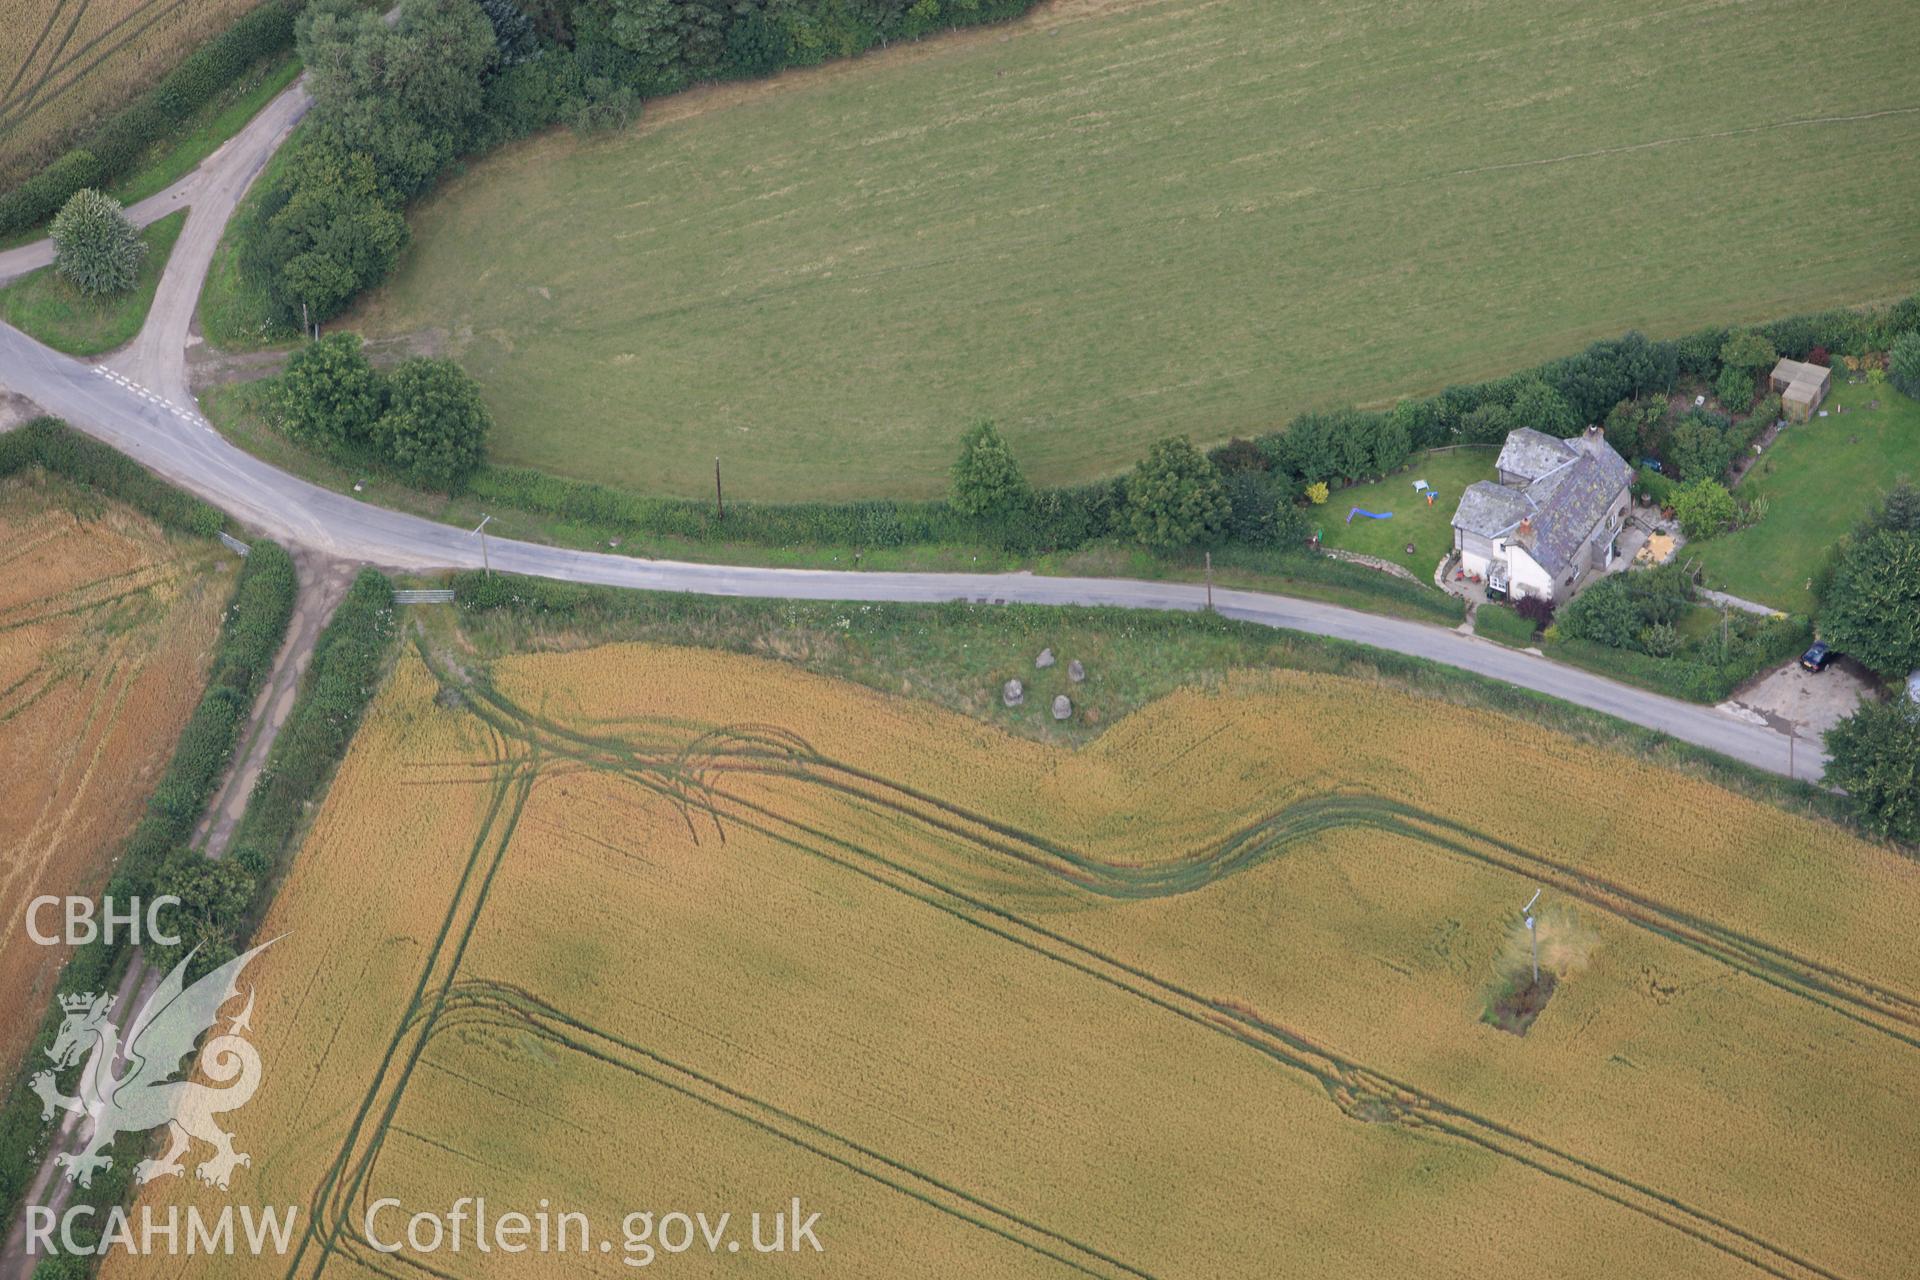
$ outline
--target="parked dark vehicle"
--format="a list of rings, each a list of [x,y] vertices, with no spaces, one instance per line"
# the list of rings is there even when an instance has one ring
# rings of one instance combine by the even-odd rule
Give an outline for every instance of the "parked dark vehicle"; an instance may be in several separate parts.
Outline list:
[[[1806,670],[1817,673],[1824,671],[1837,656],[1824,641],[1813,644],[1801,657],[1800,664]]]
[[[1647,468],[1657,474],[1663,473],[1664,469],[1663,465],[1659,459],[1650,456],[1641,458],[1639,465]]]

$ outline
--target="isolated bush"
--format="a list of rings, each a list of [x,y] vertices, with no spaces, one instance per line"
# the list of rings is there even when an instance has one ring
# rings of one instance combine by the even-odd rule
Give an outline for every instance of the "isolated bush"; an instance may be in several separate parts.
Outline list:
[[[1730,528],[1736,516],[1735,504],[1729,491],[1715,479],[1699,479],[1680,487],[1672,493],[1671,505],[1684,531],[1689,538],[1706,538]]]
[[[1592,583],[1561,609],[1553,625],[1563,636],[1586,640],[1611,648],[1631,648],[1644,625],[1642,618],[1628,597],[1623,575],[1611,575]]]
[[[1911,330],[1896,337],[1888,349],[1888,372],[1893,385],[1902,393],[1912,398],[1920,399],[1920,330]]]
[[[1323,481],[1305,485],[1304,493],[1310,503],[1315,506],[1323,505],[1328,501],[1330,492],[1328,484]]]
[[[1523,595],[1513,602],[1514,608],[1520,617],[1534,624],[1537,629],[1553,625],[1556,609],[1555,603],[1548,598],[1532,595]]]
[[[1743,328],[1729,334],[1720,348],[1719,358],[1722,369],[1736,369],[1748,373],[1750,380],[1775,364],[1779,357],[1774,345],[1757,331]]]
[[[1184,436],[1159,440],[1126,479],[1128,520],[1135,537],[1146,546],[1162,549],[1174,549],[1216,540],[1223,531],[1232,507],[1216,467]]]
[[[340,331],[296,348],[274,390],[274,401],[284,430],[291,438],[334,451],[365,443],[371,438],[371,428],[385,407],[385,382],[364,355],[359,335]]]
[[[135,284],[148,247],[125,215],[119,202],[90,187],[74,193],[53,221],[50,232],[55,248],[55,271],[87,295],[100,296],[125,292]]]
[[[415,357],[398,364],[388,380],[388,408],[372,426],[373,443],[410,484],[456,493],[482,459],[491,421],[476,382],[450,359]]]
[[[978,423],[962,436],[960,451],[951,475],[951,500],[953,507],[963,515],[977,520],[1006,521],[1019,515],[1031,500],[1031,489],[1009,447],[991,420]]]

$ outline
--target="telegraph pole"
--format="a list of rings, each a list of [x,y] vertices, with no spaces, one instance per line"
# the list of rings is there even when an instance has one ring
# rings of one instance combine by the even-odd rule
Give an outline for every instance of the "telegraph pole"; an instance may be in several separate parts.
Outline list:
[[[490,560],[488,554],[485,530],[486,526],[492,518],[490,514],[484,516],[479,525],[471,532],[470,536],[479,535],[483,558],[483,566],[486,577],[490,579]]]
[[[1213,611],[1211,558],[1210,549],[1205,554],[1206,607],[1209,612]]]
[[[721,459],[716,456],[714,466],[716,493],[716,501],[717,519],[724,520],[724,505],[721,476]]]

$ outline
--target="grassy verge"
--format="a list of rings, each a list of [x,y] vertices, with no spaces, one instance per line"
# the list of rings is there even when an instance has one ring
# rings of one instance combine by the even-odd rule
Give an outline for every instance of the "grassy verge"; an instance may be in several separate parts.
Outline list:
[[[239,248],[243,231],[257,215],[261,200],[290,160],[299,128],[276,150],[236,208],[217,245],[197,305],[197,319],[204,339],[215,348],[227,351],[253,351],[291,342],[296,335],[283,332],[275,323],[263,289],[247,279],[239,266]]]
[[[263,107],[296,79],[303,68],[295,56],[264,59],[227,87],[218,98],[200,107],[168,136],[152,145],[136,171],[113,186],[111,193],[127,205],[159,192],[191,171],[248,123]]]
[[[1513,609],[1505,605],[1489,603],[1480,607],[1475,616],[1475,634],[1516,649],[1532,647],[1535,643],[1537,629],[1533,623],[1523,618]]]
[[[1808,585],[1832,546],[1897,480],[1920,478],[1920,404],[1888,386],[1862,383],[1837,385],[1824,406],[1829,416],[1788,427],[1742,480],[1738,494],[1767,502],[1766,516],[1748,528],[1688,545],[1683,554],[1700,558],[1707,586],[1791,612],[1811,613],[1814,601]]]
[[[879,547],[830,542],[734,540],[651,533],[620,515],[628,508],[627,495],[611,494],[612,516],[563,514],[502,504],[503,497],[529,491],[516,472],[511,483],[492,483],[497,470],[484,467],[471,492],[451,497],[413,489],[387,478],[370,460],[364,467],[322,455],[285,438],[266,424],[262,410],[265,382],[218,386],[201,397],[207,417],[228,440],[274,466],[325,487],[385,507],[468,528],[490,514],[492,534],[536,543],[662,559],[800,568],[972,572],[1030,571],[1065,576],[1117,576],[1170,581],[1202,581],[1206,570],[1199,554],[1163,556],[1132,544],[1104,540],[1067,552],[1026,556],[986,542],[921,543]],[[1282,593],[1415,620],[1454,625],[1462,618],[1461,602],[1429,586],[1314,555],[1245,548],[1225,548],[1214,553],[1214,580],[1218,585]],[[655,500],[631,499],[641,519]]]
[[[456,574],[460,637],[483,657],[631,640],[709,647],[782,661],[891,694],[919,697],[1025,736],[1071,744],[1087,740],[1124,715],[1180,686],[1213,684],[1233,669],[1277,668],[1359,677],[1442,701],[1501,712],[1672,768],[1803,814],[1837,820],[1845,817],[1837,797],[1587,709],[1437,663],[1365,646],[1201,614],[1149,613],[1120,609],[1023,606],[854,604],[726,599],[588,587],[500,575]],[[997,694],[1004,679],[1017,676],[1030,688],[1025,707],[1003,708]],[[1046,710],[1056,691],[1072,697],[1079,714],[1062,726]],[[1071,685],[1064,668],[1074,657],[1086,664],[1086,682]],[[1045,671],[1034,670],[1034,657],[1050,646],[1060,661]]]
[[[96,299],[83,294],[48,266],[0,288],[0,319],[57,350],[76,356],[91,356],[119,347],[134,338],[144,322],[171,251],[188,213],[183,209],[155,221],[139,234],[148,251],[134,286],[124,294]]]

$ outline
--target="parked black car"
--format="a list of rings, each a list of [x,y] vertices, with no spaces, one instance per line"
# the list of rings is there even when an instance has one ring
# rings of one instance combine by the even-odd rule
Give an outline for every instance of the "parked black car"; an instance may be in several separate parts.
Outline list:
[[[1824,671],[1837,656],[1825,642],[1817,641],[1801,656],[1800,665],[1806,670],[1817,673]]]

